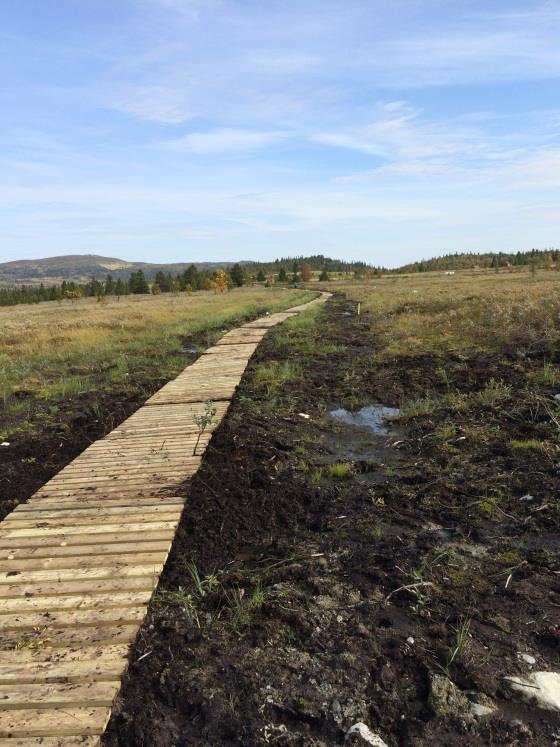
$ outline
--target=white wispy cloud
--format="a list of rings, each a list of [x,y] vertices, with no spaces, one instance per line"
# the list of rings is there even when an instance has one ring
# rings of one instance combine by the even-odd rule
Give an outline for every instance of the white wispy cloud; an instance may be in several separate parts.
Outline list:
[[[203,155],[227,152],[249,151],[259,149],[277,143],[286,138],[287,134],[283,132],[262,131],[222,128],[206,132],[193,132],[176,139],[171,140],[161,143],[163,147],[180,152]]]
[[[1,254],[89,251],[149,256],[159,246],[178,256],[260,256],[316,248],[382,262],[387,245],[402,253],[454,247],[481,248],[552,244],[560,232],[560,112],[554,109],[554,86],[560,77],[560,2],[532,0],[310,0],[137,0],[111,4],[111,11],[84,15],[80,3],[69,4],[64,20],[56,2],[44,14],[45,29],[28,38],[19,33],[20,22],[1,34],[11,65],[0,73],[0,176]]]
[[[267,116],[259,107],[265,99],[289,102],[288,115],[293,112],[294,99],[302,109],[307,99],[314,102],[317,89],[333,93],[331,115],[350,90],[412,88],[550,79],[560,76],[558,40],[560,33],[560,13],[556,2],[534,2],[523,8],[477,2],[450,5],[439,0],[380,2],[351,2],[344,4],[322,0],[265,4],[235,0],[196,2],[189,0],[149,0],[146,5],[157,9],[157,16],[148,18],[139,37],[103,85],[110,98],[107,104],[140,119],[174,124],[195,115],[237,118]]]
[[[528,189],[558,186],[560,179],[560,172],[558,160],[556,114],[551,111],[540,117],[534,115],[528,132],[527,116],[521,123],[510,123],[505,119],[488,114],[455,118],[431,118],[402,101],[395,101],[378,106],[376,118],[370,123],[346,128],[339,131],[314,133],[310,136],[312,141],[333,147],[353,150],[369,155],[374,163],[371,168],[338,178],[340,182],[395,179],[407,177],[420,180],[438,177],[441,184],[458,182],[463,184],[484,180],[518,185]]]

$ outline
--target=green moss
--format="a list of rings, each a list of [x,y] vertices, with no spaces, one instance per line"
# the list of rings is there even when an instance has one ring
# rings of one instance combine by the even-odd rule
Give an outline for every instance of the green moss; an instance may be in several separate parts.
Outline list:
[[[523,560],[523,559],[519,552],[515,550],[507,550],[502,553],[495,555],[491,557],[491,562],[496,565],[503,567],[511,567],[520,564]]]

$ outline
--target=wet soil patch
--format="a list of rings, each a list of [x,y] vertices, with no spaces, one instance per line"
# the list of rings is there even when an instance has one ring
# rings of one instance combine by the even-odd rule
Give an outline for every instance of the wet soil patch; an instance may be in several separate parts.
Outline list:
[[[555,425],[541,400],[550,393],[527,389],[527,373],[539,363],[513,352],[442,358],[432,355],[395,361],[379,358],[373,320],[352,316],[352,307],[339,298],[328,303],[315,331],[281,337],[281,327],[266,338],[254,357],[228,415],[214,435],[200,471],[188,489],[189,498],[168,563],[134,649],[104,744],[108,746],[263,745],[341,746],[350,725],[363,720],[391,746],[550,745],[560,736],[560,716],[511,699],[502,677],[558,668],[560,584],[557,546],[535,541],[541,532],[552,538],[558,530],[557,461],[544,450],[512,449],[511,439],[552,437]],[[336,425],[327,414],[335,402],[353,412],[373,401],[395,406],[427,394],[442,398],[430,412],[400,418],[402,434],[393,463],[377,464],[377,480],[369,482],[363,460],[348,459],[349,471],[331,475],[328,468],[335,458]],[[300,373],[273,392],[259,387],[259,369],[290,361]],[[445,395],[451,390],[470,396],[487,389],[493,380],[507,384],[509,393],[486,395],[460,410]],[[470,713],[469,700],[495,708],[491,716],[476,718]],[[534,667],[519,657],[522,652],[534,656]],[[325,342],[332,343],[328,354],[321,352]]]

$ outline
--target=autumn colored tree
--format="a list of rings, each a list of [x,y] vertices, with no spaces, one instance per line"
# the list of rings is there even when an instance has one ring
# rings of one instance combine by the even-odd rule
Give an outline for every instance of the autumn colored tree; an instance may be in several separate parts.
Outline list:
[[[301,277],[302,281],[307,282],[311,281],[312,275],[312,269],[310,265],[308,263],[304,262],[302,265],[301,270]]]
[[[215,294],[222,293],[226,292],[229,288],[230,280],[227,274],[224,270],[220,269],[220,270],[216,272],[215,276],[212,282],[212,286]]]

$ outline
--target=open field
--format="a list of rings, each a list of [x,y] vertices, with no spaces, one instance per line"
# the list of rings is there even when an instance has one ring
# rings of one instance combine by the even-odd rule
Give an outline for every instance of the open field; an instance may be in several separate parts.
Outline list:
[[[560,273],[495,273],[427,274],[314,284],[337,293],[323,308],[313,309],[271,331],[256,350],[227,416],[213,434],[198,475],[184,488],[189,501],[147,619],[140,632],[104,744],[108,747],[149,744],[158,747],[174,744],[313,747],[343,745],[348,727],[363,721],[391,747],[552,746],[560,737],[559,713],[533,703],[534,686],[516,692],[512,678],[531,678],[533,672],[558,672],[560,657],[559,435],[560,429]],[[9,445],[0,450],[6,497],[14,502],[127,414],[196,355],[180,349],[196,349],[215,339],[215,330],[253,313],[267,301],[285,307],[306,299],[303,293],[257,289],[226,295],[122,300],[114,303],[18,308],[11,321],[36,330],[35,344],[15,334],[4,352],[11,376],[4,417]],[[64,377],[76,377],[75,392],[62,388]],[[43,307],[58,321],[40,320]],[[63,311],[67,331],[56,330]]]
[[[544,350],[549,340],[553,349],[558,344],[560,312],[560,273],[547,271],[532,274],[526,270],[511,272],[501,270],[501,273],[466,271],[448,277],[442,273],[431,273],[403,276],[390,276],[366,282],[332,283],[328,288],[347,293],[349,298],[362,301],[364,309],[371,313],[382,347],[381,353],[386,356],[458,352],[479,349],[499,351],[517,345],[528,350],[534,345]]]
[[[422,276],[330,285],[339,295],[325,306],[276,328],[259,347],[228,417],[214,435],[199,475],[189,488],[189,509],[183,517],[172,554],[132,656],[132,664],[105,742],[110,747],[134,744],[261,745],[276,743],[295,747],[343,745],[350,724],[365,721],[391,747],[553,745],[560,736],[559,713],[538,706],[530,699],[536,688],[516,692],[511,677],[529,678],[534,671],[557,672],[560,652],[558,465],[560,345],[556,275],[492,275]],[[328,414],[345,407],[352,417],[363,406],[382,404],[399,410],[375,432]]]
[[[114,427],[217,338],[223,330],[268,311],[282,309],[312,298],[314,294],[300,291],[257,287],[239,289],[223,295],[202,292],[191,295],[129,296],[100,303],[93,299],[0,308],[0,440],[11,445],[0,448],[0,516],[29,495],[90,443]]]

